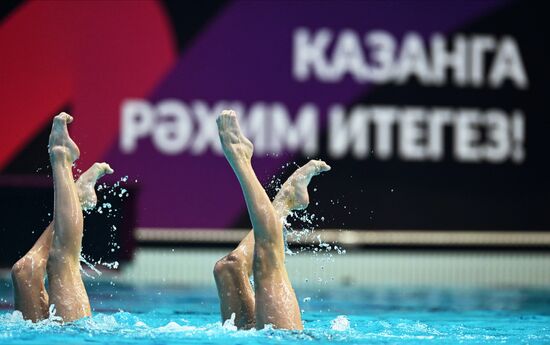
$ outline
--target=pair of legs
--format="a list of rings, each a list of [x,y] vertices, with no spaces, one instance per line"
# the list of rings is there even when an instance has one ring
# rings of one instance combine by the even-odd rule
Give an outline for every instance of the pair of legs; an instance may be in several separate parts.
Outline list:
[[[79,156],[79,149],[69,136],[67,126],[73,119],[69,114],[62,113],[54,118],[49,140],[49,154],[53,173],[54,191],[54,213],[53,220],[48,226],[28,253],[13,266],[12,272],[15,294],[15,308],[22,312],[25,319],[36,321],[48,318],[50,304],[55,305],[57,315],[67,322],[91,315],[89,300],[80,273],[80,255],[83,232],[83,220],[82,209],[93,208],[97,201],[94,188],[96,181],[104,175],[114,173],[107,163],[96,163],[80,176],[75,184],[72,172],[72,164]],[[45,287],[45,277],[47,271],[49,286],[49,295]]]
[[[240,328],[261,328],[270,323],[276,328],[291,329],[303,329],[301,315],[296,297],[288,277],[284,260],[283,220],[291,211],[307,207],[309,200],[307,187],[312,177],[330,169],[328,165],[321,161],[313,160],[297,170],[283,185],[272,203],[255,175],[251,163],[253,148],[252,143],[241,133],[235,112],[226,110],[217,119],[219,134],[224,153],[237,177],[242,188],[253,230],[246,235],[237,248],[216,263],[214,271],[221,307],[222,322],[228,319],[235,313],[235,325]],[[249,279],[253,274],[254,290]]]

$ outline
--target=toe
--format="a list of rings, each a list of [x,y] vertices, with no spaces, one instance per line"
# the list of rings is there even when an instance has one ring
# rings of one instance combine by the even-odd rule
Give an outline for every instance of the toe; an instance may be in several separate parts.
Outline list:
[[[67,113],[65,112],[61,112],[56,118],[61,121],[68,123],[71,123],[73,121],[73,117]]]
[[[234,128],[236,128],[238,127],[238,123],[236,115],[236,113],[232,111],[228,117],[228,125],[229,125]]]
[[[322,160],[312,160],[313,163],[316,169],[317,173],[328,171],[332,168]]]
[[[98,165],[97,166],[98,170],[99,170],[98,177],[101,177],[106,174],[110,174],[114,173],[114,171],[110,166],[108,163],[102,162],[104,163],[94,163]]]
[[[230,125],[231,122],[232,110],[222,110],[220,117],[217,119],[219,119],[218,126],[221,131],[223,131],[227,130]]]
[[[217,119],[217,124],[220,131],[223,131],[226,127],[226,119],[228,115],[229,110],[223,110]]]
[[[331,170],[331,168],[328,164],[323,161],[322,160],[319,167],[321,172],[325,172]]]
[[[110,165],[106,163],[102,163],[104,164],[104,170],[106,174],[110,174],[114,173],[114,171],[110,166]]]
[[[234,121],[235,115],[235,114],[232,110],[228,110],[225,117],[225,124],[226,128],[228,128],[232,127]]]

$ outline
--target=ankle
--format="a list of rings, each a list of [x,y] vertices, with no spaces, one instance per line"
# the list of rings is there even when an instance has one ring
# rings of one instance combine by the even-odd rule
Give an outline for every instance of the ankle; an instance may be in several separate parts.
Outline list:
[[[72,164],[69,150],[66,147],[57,145],[49,148],[50,159],[53,165],[54,164],[58,163],[64,165],[67,163]]]

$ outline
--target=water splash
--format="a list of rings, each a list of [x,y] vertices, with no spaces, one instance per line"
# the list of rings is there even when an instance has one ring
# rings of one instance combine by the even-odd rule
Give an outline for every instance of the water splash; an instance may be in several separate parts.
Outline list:
[[[118,212],[119,210],[113,207],[112,203],[108,202],[107,198],[113,197],[118,198],[122,201],[130,195],[128,189],[122,186],[129,180],[127,175],[122,177],[112,185],[109,185],[105,182],[101,183],[96,186],[96,191],[103,191],[103,200],[96,208],[87,211],[87,214],[94,213],[105,214],[109,218],[114,218],[118,216]]]
[[[318,215],[306,208],[305,210],[292,211],[288,216],[282,219],[284,231],[285,243],[285,253],[288,257],[303,254],[313,255],[322,271],[310,278],[305,278],[306,282],[314,282],[325,285],[334,280],[334,277],[326,277],[324,271],[327,266],[334,262],[335,256],[347,254],[345,250],[338,244],[334,242],[328,242],[323,239],[323,231],[318,229],[323,228],[325,224],[325,217],[322,215]],[[290,176],[292,172],[288,171],[300,167],[296,162],[289,162],[281,166],[281,173],[277,175],[272,176],[266,188],[269,194],[274,194],[280,190],[284,182],[282,176]],[[331,209],[335,207],[341,207],[351,215],[351,208],[343,202],[339,197],[330,201],[331,205]],[[311,202],[314,202],[315,206],[319,206],[323,201],[314,200],[313,193],[317,191],[317,188],[310,185],[309,190]]]
[[[223,324],[223,328],[228,330],[235,331],[237,330],[237,327],[235,325],[235,320],[236,314],[234,313],[232,313],[230,319],[225,320],[225,321]]]
[[[340,315],[335,318],[335,319],[331,321],[331,329],[337,331],[346,331],[350,329],[350,322],[346,316],[344,315]]]
[[[511,344],[525,343],[534,344],[546,344],[550,339],[547,325],[548,317],[539,316],[536,322],[521,320],[518,316],[488,315],[461,315],[462,322],[446,320],[439,315],[424,315],[425,321],[421,322],[413,318],[408,319],[389,316],[385,319],[365,316],[355,317],[353,328],[347,316],[339,315],[315,316],[314,320],[306,322],[304,331],[286,331],[267,327],[261,330],[237,330],[232,323],[223,324],[215,320],[220,316],[211,314],[205,318],[199,314],[190,314],[190,321],[183,319],[175,313],[167,314],[155,312],[134,314],[126,312],[118,312],[111,314],[99,314],[63,325],[53,312],[49,319],[36,323],[23,319],[22,314],[18,311],[9,313],[0,313],[0,340],[3,345],[20,344],[35,344],[59,342],[68,343],[107,343],[114,344],[141,343],[145,344],[162,343],[178,344],[207,343],[223,345],[228,343],[251,344],[266,343],[319,344],[339,343],[346,344],[419,344],[429,340],[437,343],[462,344],[500,343]],[[522,324],[515,327],[514,322]]]
[[[79,258],[80,262],[84,263],[87,267],[95,273],[97,274],[97,277],[101,276],[102,273],[95,267],[95,265],[88,261],[88,259],[81,253]],[[93,279],[96,277],[90,274],[85,270],[81,268],[81,272],[87,277]]]
[[[53,323],[57,324],[63,322],[63,321],[62,317],[56,315],[56,311],[54,303],[49,306],[48,314],[48,318],[45,320],[41,321],[43,324],[48,325],[52,324]]]

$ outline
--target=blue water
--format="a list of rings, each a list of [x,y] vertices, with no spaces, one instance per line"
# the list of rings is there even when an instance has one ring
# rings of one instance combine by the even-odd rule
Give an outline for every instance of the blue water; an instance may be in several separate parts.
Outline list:
[[[230,325],[223,326],[220,322],[217,295],[215,289],[201,289],[123,286],[106,283],[95,284],[88,289],[94,313],[93,317],[64,326],[50,320],[35,324],[23,320],[20,314],[12,311],[10,282],[0,281],[0,344],[173,344],[264,344],[268,343],[315,344],[339,343],[354,344],[532,344],[550,344],[550,291],[502,290],[380,289],[331,288],[324,286],[319,290],[297,290],[306,330],[299,332],[268,329],[257,331],[237,331]]]

